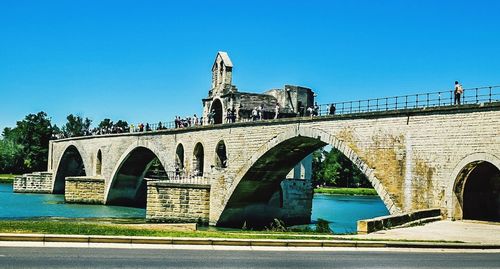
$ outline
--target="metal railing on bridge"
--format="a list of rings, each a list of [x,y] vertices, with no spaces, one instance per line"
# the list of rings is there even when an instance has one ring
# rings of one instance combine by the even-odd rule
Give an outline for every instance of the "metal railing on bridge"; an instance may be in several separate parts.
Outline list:
[[[209,185],[210,181],[207,173],[202,174],[196,173],[191,174],[189,173],[184,173],[181,171],[163,171],[159,173],[147,175],[146,178],[152,180],[156,180],[164,182],[174,183],[181,184],[190,184],[205,185]]]
[[[307,113],[303,116],[325,116],[339,114],[348,114],[372,112],[390,111],[431,107],[442,107],[455,105],[454,94],[452,89],[447,91],[440,91],[398,96],[370,99],[351,101],[338,102],[318,105],[317,111],[313,111],[312,115]],[[460,96],[460,102],[462,105],[471,104],[490,103],[500,101],[500,86],[489,86],[485,87],[466,88]],[[188,120],[183,120],[181,126],[176,126],[174,121],[168,122],[164,122],[157,124],[151,124],[149,129],[145,130],[146,131],[169,129],[196,126]],[[247,119],[239,121],[249,121]]]
[[[338,114],[345,114],[373,112],[399,110],[420,108],[429,107],[439,107],[455,105],[454,94],[454,90],[448,91],[441,91],[399,96],[371,99],[323,104],[319,106],[318,116]],[[470,104],[475,104],[496,102],[500,101],[500,86],[489,86],[487,87],[469,88],[464,90],[460,98],[461,105]],[[332,111],[331,106],[333,105],[335,109]]]
[[[454,93],[453,89],[447,91],[441,91],[415,94],[362,100],[339,102],[318,105],[317,107],[305,108],[304,114],[296,116],[319,117],[333,115],[388,111],[411,109],[433,107],[455,106]],[[460,98],[461,105],[500,102],[500,86],[488,86],[484,87],[468,88],[463,91]],[[174,121],[163,122],[132,125],[125,130],[121,130],[117,133],[140,132],[147,132],[190,127],[202,125],[202,118],[196,119],[187,117],[176,122]],[[97,133],[91,133],[90,135],[108,134],[111,132],[102,132],[102,130]],[[241,122],[250,121],[250,119],[240,119],[236,122]]]

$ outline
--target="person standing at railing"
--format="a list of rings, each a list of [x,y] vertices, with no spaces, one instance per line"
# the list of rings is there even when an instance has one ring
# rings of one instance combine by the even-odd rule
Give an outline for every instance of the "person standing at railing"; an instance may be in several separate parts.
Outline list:
[[[313,116],[318,116],[319,114],[319,107],[317,103],[318,102],[315,102],[313,110]]]
[[[193,116],[193,122],[195,126],[198,126],[199,124],[199,119],[195,113]]]
[[[463,88],[461,84],[460,85],[458,81],[455,81],[454,99],[454,104],[457,105],[457,104],[460,105],[461,103],[461,96],[463,93]]]
[[[275,110],[275,115],[274,119],[278,119],[279,117],[280,108],[280,104],[278,103],[276,103]]]
[[[336,108],[334,104],[331,104],[329,108],[329,115],[335,115]]]

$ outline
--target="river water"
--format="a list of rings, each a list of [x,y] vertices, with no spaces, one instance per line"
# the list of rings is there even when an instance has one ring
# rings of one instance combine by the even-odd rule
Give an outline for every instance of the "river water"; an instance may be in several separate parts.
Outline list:
[[[69,204],[64,203],[64,195],[28,194],[13,193],[11,184],[0,184],[0,219],[15,219],[45,217],[86,218],[145,218],[145,209],[115,206],[95,205]],[[360,219],[365,219],[389,214],[383,203],[378,196],[355,196],[337,195],[315,194],[313,199],[312,222],[315,223],[319,218],[324,219],[330,222],[330,228],[337,234],[352,233],[356,231],[356,221]]]

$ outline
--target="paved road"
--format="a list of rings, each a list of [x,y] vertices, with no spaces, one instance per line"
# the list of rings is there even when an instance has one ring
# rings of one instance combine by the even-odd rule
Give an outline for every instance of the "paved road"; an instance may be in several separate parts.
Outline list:
[[[0,268],[256,268],[260,269],[269,268],[305,268],[309,269],[318,268],[395,268],[498,268],[500,264],[500,253],[427,253],[375,251],[315,251],[311,252],[303,251],[246,251],[162,249],[115,249],[93,248],[14,247],[0,247]]]

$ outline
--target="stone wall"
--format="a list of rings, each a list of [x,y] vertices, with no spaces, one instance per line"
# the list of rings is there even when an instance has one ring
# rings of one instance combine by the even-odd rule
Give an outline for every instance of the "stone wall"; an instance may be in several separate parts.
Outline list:
[[[147,186],[147,197],[146,220],[154,222],[187,222],[208,223],[209,219],[210,201],[210,185],[181,184],[158,181],[148,181]]]
[[[66,177],[65,182],[65,202],[70,203],[97,204],[104,204],[105,179],[100,177]]]
[[[13,191],[19,193],[52,193],[52,172],[36,172],[29,174],[25,174],[21,176],[16,176],[13,183]]]

